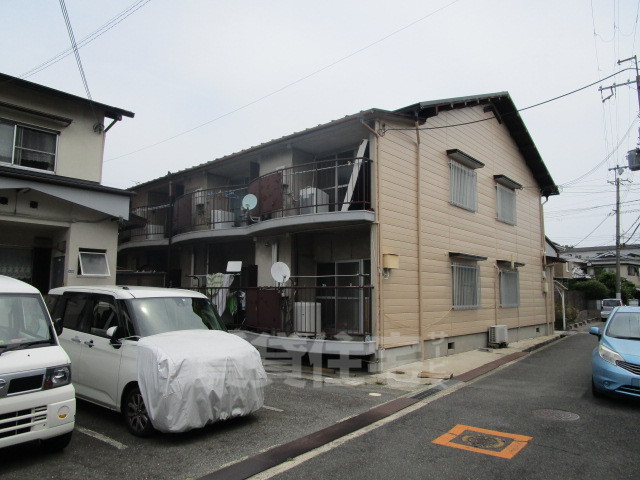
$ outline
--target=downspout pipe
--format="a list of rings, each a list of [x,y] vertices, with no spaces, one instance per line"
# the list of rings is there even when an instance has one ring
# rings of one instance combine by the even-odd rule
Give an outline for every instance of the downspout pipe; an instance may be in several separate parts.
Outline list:
[[[415,122],[416,138],[416,169],[417,223],[418,260],[418,283],[418,336],[420,357],[420,361],[424,361],[425,355],[425,349],[422,329],[423,299],[422,276],[422,262],[423,258],[422,253],[422,203],[421,146],[421,142],[419,124],[417,118]]]

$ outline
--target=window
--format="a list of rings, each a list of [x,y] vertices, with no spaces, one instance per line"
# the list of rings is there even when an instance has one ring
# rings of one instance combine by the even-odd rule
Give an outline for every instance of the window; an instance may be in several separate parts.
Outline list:
[[[513,269],[500,269],[499,273],[500,279],[500,306],[506,308],[519,306],[519,274],[518,270]]]
[[[58,135],[54,132],[37,129],[17,124],[4,120],[0,120],[0,162],[15,165],[49,171],[54,171],[56,158]]]
[[[630,276],[637,276],[638,274],[638,267],[636,266],[628,265],[627,268],[627,275]]]
[[[107,256],[105,251],[99,251],[91,250],[93,251],[81,250],[79,253],[79,267],[78,269],[79,275],[85,276],[104,277],[110,276]]]
[[[453,283],[453,309],[474,309],[480,307],[480,290],[479,267],[477,264],[452,263]]]
[[[515,191],[500,184],[496,184],[497,194],[497,217],[499,221],[512,225],[516,225],[516,196]]]
[[[449,161],[450,171],[450,203],[456,206],[475,212],[477,211],[477,175],[475,171],[455,161]]]
[[[516,225],[516,189],[523,189],[522,185],[508,177],[504,175],[494,175],[494,179],[496,182],[496,197],[497,218],[498,220],[511,225]]]
[[[475,212],[477,211],[477,176],[475,169],[484,167],[484,164],[471,156],[457,149],[450,149],[445,152],[451,159],[449,163],[450,171],[450,203],[459,207]]]

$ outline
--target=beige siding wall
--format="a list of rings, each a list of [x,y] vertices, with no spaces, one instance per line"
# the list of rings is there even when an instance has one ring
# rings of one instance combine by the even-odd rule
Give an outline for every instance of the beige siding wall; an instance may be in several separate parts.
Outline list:
[[[421,131],[419,148],[415,130],[389,130],[379,140],[379,217],[381,233],[380,252],[400,255],[400,268],[392,272],[390,278],[382,281],[381,292],[383,309],[380,330],[386,348],[414,343],[420,338],[446,337],[484,332],[493,324],[505,324],[512,328],[546,323],[545,296],[542,285],[542,255],[544,247],[539,190],[533,177],[506,128],[494,119],[461,127]],[[476,170],[478,179],[478,212],[471,212],[449,204],[449,159],[446,154],[447,149],[459,149],[484,163],[484,167]],[[452,275],[449,251],[488,257],[486,261],[479,262],[481,281],[481,307],[473,310],[452,310]],[[496,262],[499,258],[526,264],[520,268],[520,306],[516,308],[499,308],[498,271]],[[496,220],[496,186],[493,175],[503,174],[523,185],[524,189],[516,191],[517,226],[510,225]],[[425,126],[441,126],[475,121],[490,117],[479,106],[445,112],[429,120]],[[407,127],[402,124],[393,125],[387,120],[387,128]],[[418,313],[421,294],[422,314]]]
[[[3,101],[41,112],[73,119],[71,124],[67,126],[40,116],[32,115],[0,107],[0,117],[34,127],[48,129],[59,133],[58,148],[55,173],[59,175],[99,182],[102,177],[103,146],[105,133],[95,133],[92,126],[96,123],[104,123],[103,113],[98,109],[93,113],[87,104],[81,104],[10,84],[4,84],[1,96]]]

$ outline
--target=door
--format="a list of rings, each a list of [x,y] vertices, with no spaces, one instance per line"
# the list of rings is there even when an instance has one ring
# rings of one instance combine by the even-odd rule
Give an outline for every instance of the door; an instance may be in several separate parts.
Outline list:
[[[119,398],[118,383],[122,348],[112,345],[106,333],[110,327],[119,325],[119,317],[114,298],[108,295],[101,295],[82,293],[66,293],[64,297],[63,330],[60,341],[72,360],[72,377],[77,396],[111,408],[117,408]]]
[[[364,299],[362,287],[368,283],[370,265],[369,260],[350,260],[337,262],[317,264],[317,286],[316,299],[321,303],[322,325],[322,330],[326,332],[364,334]]]

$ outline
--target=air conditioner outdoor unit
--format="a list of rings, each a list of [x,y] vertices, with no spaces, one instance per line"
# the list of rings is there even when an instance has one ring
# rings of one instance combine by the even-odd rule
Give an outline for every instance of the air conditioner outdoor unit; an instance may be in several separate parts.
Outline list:
[[[317,302],[294,302],[294,328],[297,333],[304,335],[314,335],[321,332],[321,304]]]
[[[329,211],[329,195],[322,190],[311,187],[307,187],[300,190],[300,214],[322,213]]]
[[[506,346],[508,342],[508,330],[506,325],[497,325],[489,327],[489,342],[488,342],[490,346]]]

